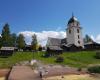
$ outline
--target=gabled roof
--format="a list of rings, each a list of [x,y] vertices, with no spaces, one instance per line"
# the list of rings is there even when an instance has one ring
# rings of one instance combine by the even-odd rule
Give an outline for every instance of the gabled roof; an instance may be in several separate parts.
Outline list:
[[[60,46],[61,44],[61,39],[56,38],[52,38],[48,37],[47,46]]]
[[[84,43],[84,45],[88,45],[95,44],[100,45],[99,43],[92,41],[90,42]]]
[[[64,45],[62,44],[67,44],[67,39],[65,38],[63,39],[61,39],[61,44]]]

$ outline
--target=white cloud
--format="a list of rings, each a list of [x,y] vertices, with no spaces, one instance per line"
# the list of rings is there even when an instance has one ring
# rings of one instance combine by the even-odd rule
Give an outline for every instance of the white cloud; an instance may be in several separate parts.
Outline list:
[[[100,43],[100,34],[95,37],[92,35],[91,36],[91,37],[95,42]]]
[[[95,41],[95,39],[93,35],[90,36],[93,41]]]
[[[66,32],[62,31],[44,31],[40,32],[28,31],[24,31],[17,33],[20,34],[20,33],[24,35],[25,37],[25,39],[27,44],[31,44],[32,38],[30,37],[34,34],[38,35],[37,36],[37,37],[39,44],[43,45],[44,46],[46,44],[48,37],[59,38],[61,39],[66,37]],[[95,37],[92,35],[90,36],[95,42],[100,43],[100,34]]]
[[[26,43],[29,44],[30,44],[32,40],[31,37],[34,33],[35,35],[36,33],[37,37],[39,44],[43,45],[44,46],[46,44],[48,37],[59,38],[65,38],[66,37],[66,33],[63,31],[45,31],[39,32],[27,31],[23,31],[18,33],[19,35],[20,33],[24,35],[25,37]]]
[[[100,43],[100,33],[98,36],[97,34],[96,41],[96,42]]]

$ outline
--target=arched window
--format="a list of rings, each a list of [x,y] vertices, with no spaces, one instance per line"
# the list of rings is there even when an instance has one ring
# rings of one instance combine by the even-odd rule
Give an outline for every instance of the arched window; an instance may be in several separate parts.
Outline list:
[[[77,29],[77,33],[79,33],[79,29]]]
[[[80,41],[77,42],[80,44]]]
[[[79,26],[79,23],[77,23],[77,26]]]
[[[80,36],[78,34],[78,39],[80,39]]]
[[[71,30],[69,28],[69,34],[71,34]]]

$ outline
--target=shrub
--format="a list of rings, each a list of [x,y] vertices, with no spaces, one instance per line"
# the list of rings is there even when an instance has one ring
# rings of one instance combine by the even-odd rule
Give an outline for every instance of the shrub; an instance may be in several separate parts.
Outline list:
[[[96,52],[95,58],[96,57],[98,59],[100,59],[100,51]]]
[[[42,51],[42,47],[40,45],[38,49],[40,51]]]
[[[97,66],[92,66],[88,68],[88,71],[91,73],[100,73],[100,65],[95,65]]]
[[[46,53],[41,56],[47,58],[50,57],[50,54]]]
[[[64,60],[64,58],[62,57],[57,57],[56,60],[56,62],[63,62]]]

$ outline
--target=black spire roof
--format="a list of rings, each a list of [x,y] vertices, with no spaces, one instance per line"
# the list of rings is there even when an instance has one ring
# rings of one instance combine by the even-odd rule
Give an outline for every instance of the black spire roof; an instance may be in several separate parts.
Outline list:
[[[68,24],[75,22],[77,22],[79,25],[79,22],[75,16],[74,16],[72,12],[72,17],[69,19]]]

